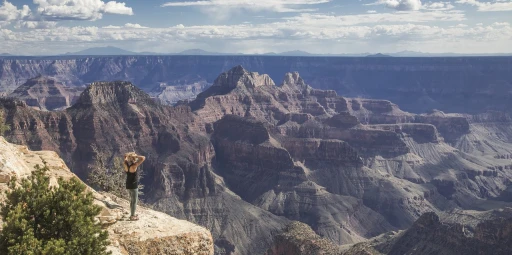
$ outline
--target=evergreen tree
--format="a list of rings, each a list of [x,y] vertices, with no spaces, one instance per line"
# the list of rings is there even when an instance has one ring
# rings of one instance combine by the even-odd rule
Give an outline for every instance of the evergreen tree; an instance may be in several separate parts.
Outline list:
[[[17,184],[13,178],[8,185],[11,191],[7,191],[7,198],[4,203],[0,214],[4,221],[2,231],[0,235],[0,254],[33,255],[98,255],[111,254],[105,250],[108,243],[108,233],[101,229],[101,225],[95,224],[94,217],[100,213],[101,207],[93,204],[93,196],[91,192],[86,192],[86,186],[76,178],[67,181],[59,177],[58,186],[50,187],[50,179],[46,174],[48,168],[45,163],[43,168],[38,165],[31,176],[26,179],[21,180],[21,184]]]

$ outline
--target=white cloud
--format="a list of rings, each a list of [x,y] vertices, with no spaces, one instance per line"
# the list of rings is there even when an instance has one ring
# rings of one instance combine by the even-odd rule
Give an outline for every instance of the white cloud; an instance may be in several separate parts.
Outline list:
[[[57,23],[58,22],[50,21],[25,21],[21,20],[23,21],[18,21],[15,26],[15,28],[20,29],[18,28],[37,29],[44,29],[56,27]]]
[[[346,15],[311,13],[301,13],[294,16],[278,19],[268,19],[266,23],[245,23],[230,25],[199,25],[193,26],[181,24],[165,28],[151,28],[140,25],[138,20],[122,25],[98,27],[94,26],[56,27],[56,21],[67,19],[92,20],[98,19],[107,13],[134,14],[124,3],[93,0],[34,0],[39,8],[32,13],[28,7],[18,8],[6,1],[0,7],[0,27],[3,22],[15,24],[15,28],[32,28],[36,30],[27,31],[0,29],[0,44],[5,50],[13,53],[34,54],[51,54],[98,46],[114,45],[136,51],[178,52],[185,49],[196,48],[220,52],[276,52],[297,49],[321,53],[338,52],[392,52],[396,49],[404,49],[437,52],[442,51],[469,52],[510,51],[510,41],[512,37],[512,28],[507,19],[503,20],[495,19],[491,22],[484,19],[475,20],[486,24],[473,25],[473,20],[467,21],[466,13],[454,9],[450,2],[432,2],[388,0],[378,1],[370,5],[382,5],[398,10],[410,10],[382,12],[361,10],[362,14]],[[196,3],[182,1],[167,6],[194,6],[203,7],[214,14],[227,12],[241,8],[279,12],[306,10],[331,0],[263,0],[259,1],[237,0],[212,0]],[[43,6],[52,7],[39,11]]]
[[[501,11],[512,11],[512,0],[496,0],[492,2],[483,2],[476,0],[457,0],[456,3],[462,4],[466,4],[474,6],[478,8],[478,11],[486,12]]]
[[[19,9],[11,3],[7,1],[3,1],[2,5],[0,5],[0,27],[7,25],[8,25],[13,21],[14,21],[25,18],[31,14],[31,12],[29,6],[25,5],[20,9]]]
[[[206,0],[204,1],[179,1],[164,3],[161,7],[182,7],[186,6],[211,7],[216,7],[224,9],[245,9],[257,11],[265,10],[269,11],[278,12],[301,12],[314,11],[314,9],[308,9],[299,7],[297,6],[316,5],[330,2],[333,0]]]
[[[510,23],[506,22],[496,22],[491,25],[495,26],[510,26]]]
[[[112,14],[133,15],[133,11],[131,7],[127,7],[125,3],[121,3],[114,1],[105,2],[100,0],[33,0],[34,4],[38,5],[37,12],[41,19],[46,20],[94,20],[101,19],[104,14]]]
[[[422,23],[434,21],[463,21],[467,19],[464,13],[459,11],[431,11],[427,12],[408,12],[386,13],[365,14],[351,15],[342,15],[338,16],[334,15],[312,14],[303,14],[286,19],[300,22],[302,26],[312,25],[313,24],[319,28],[333,26],[335,27],[340,26],[345,26],[365,24],[399,23]]]
[[[378,0],[377,2],[370,4],[366,4],[369,5],[383,5],[389,8],[394,9],[400,11],[416,11],[421,9],[422,5],[422,4],[421,0]]]
[[[66,51],[75,51],[79,44],[83,48],[97,46],[116,45],[130,50],[143,51],[175,52],[189,48],[199,48],[222,52],[244,52],[284,51],[292,49],[300,49],[319,53],[379,51],[393,52],[393,49],[405,49],[437,52],[460,51],[473,52],[504,51],[510,50],[509,44],[512,33],[512,26],[506,22],[497,23],[484,26],[453,25],[444,27],[429,25],[428,21],[436,21],[449,20],[453,22],[465,20],[464,14],[456,11],[433,11],[429,12],[409,12],[387,13],[335,16],[337,15],[302,14],[295,17],[262,24],[215,25],[191,26],[178,25],[166,28],[137,28],[141,25],[127,23],[123,26],[91,27],[58,27],[51,29],[41,29],[29,31],[1,31],[0,36],[0,44],[4,45],[9,52],[15,52],[24,49],[35,52],[22,52],[29,54],[39,53],[38,47],[45,47],[54,53],[62,53]]]
[[[139,24],[126,23],[125,26],[127,28],[136,28],[138,29],[147,28],[149,27],[142,26]]]
[[[430,10],[451,10],[455,8],[455,6],[449,2],[430,2],[422,5],[423,9]]]
[[[36,29],[56,27],[56,21],[63,20],[94,20],[101,19],[104,14],[116,14],[133,15],[132,8],[126,7],[125,3],[121,3],[114,1],[105,2],[100,0],[33,0],[34,4],[37,5],[37,10],[33,13],[28,5],[24,5],[19,9],[9,1],[4,0],[0,6],[0,27],[9,25],[13,23],[15,28],[21,28]]]
[[[104,26],[101,28],[106,29],[120,29],[123,27],[121,26],[107,25],[109,26]]]
[[[140,29],[144,29],[149,27],[142,26],[139,24],[127,23],[123,26],[113,26],[115,25],[104,26],[101,28],[108,29],[118,29],[125,28]]]

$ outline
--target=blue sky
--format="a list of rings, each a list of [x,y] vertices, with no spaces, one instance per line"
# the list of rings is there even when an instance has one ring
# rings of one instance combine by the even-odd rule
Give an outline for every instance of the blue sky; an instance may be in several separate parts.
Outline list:
[[[114,46],[128,50],[140,52],[144,51],[170,53],[196,48],[218,52],[258,53],[300,50],[316,53],[392,53],[406,50],[439,53],[447,52],[468,53],[512,53],[512,0],[454,0],[450,1],[400,0],[177,0],[131,0],[119,1],[97,0],[0,0],[0,53],[5,52],[13,54],[43,55],[73,52],[93,47]]]

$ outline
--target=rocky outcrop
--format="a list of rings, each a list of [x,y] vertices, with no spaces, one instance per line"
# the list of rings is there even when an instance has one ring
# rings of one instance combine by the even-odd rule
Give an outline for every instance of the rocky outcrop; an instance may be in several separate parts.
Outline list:
[[[510,242],[512,239],[512,221],[509,207],[508,212],[500,216],[495,215],[491,218],[485,219],[485,214],[492,214],[491,212],[462,214],[458,219],[458,222],[446,221],[434,213],[428,213],[423,215],[407,230],[386,241],[373,245],[384,254],[478,254],[510,254],[512,251],[512,246]],[[468,223],[464,216],[470,218]],[[453,212],[457,215],[461,212]]]
[[[331,242],[318,236],[310,227],[305,224],[297,222],[294,222],[287,226],[284,232],[276,237],[272,246],[264,255],[342,255],[341,247],[335,245]]]
[[[119,212],[116,214],[111,212],[122,210],[123,216],[114,223],[108,223],[108,229],[111,242],[109,249],[115,254],[189,254],[214,255],[214,244],[212,236],[210,232],[204,228],[184,220],[179,220],[163,213],[144,208],[138,207],[139,221],[130,221],[126,218],[129,214],[129,201],[122,200],[114,197],[108,194],[101,194],[95,198],[100,202],[111,207],[117,207],[117,209],[108,209],[109,213],[119,217]]]
[[[54,78],[50,77],[39,76],[29,80],[7,96],[18,99],[24,102],[29,106],[42,110],[62,110],[72,105],[78,98],[83,88],[77,86],[69,87],[62,84]]]
[[[203,80],[189,85],[175,85],[159,84],[162,91],[150,93],[156,95],[154,96],[163,103],[169,105],[173,105],[177,103],[182,100],[192,100],[196,98],[198,94],[202,92],[211,85],[207,83],[207,82]]]
[[[52,112],[35,110],[24,102],[12,99],[0,99],[0,108],[4,109],[6,122],[9,123],[11,129],[8,138],[13,143],[26,145],[33,150],[51,150],[60,152],[61,157],[69,163],[71,158],[71,152],[75,150],[77,146],[72,127],[72,119],[64,112]]]
[[[128,221],[129,202],[108,194],[100,194],[89,188],[87,189],[94,193],[95,203],[103,208],[96,220],[98,224],[103,224],[109,233],[110,245],[107,249],[114,254],[191,254],[214,255],[213,240],[210,231],[186,221],[176,219],[162,213],[139,207],[140,221]],[[76,177],[67,167],[63,160],[53,151],[30,151],[24,146],[20,146],[7,143],[4,138],[0,136],[0,174],[3,178],[0,184],[1,195],[0,200],[5,199],[4,192],[7,188],[6,182],[15,175],[18,180],[30,175],[36,164],[42,165],[44,160],[50,169],[51,183],[56,184],[59,177],[67,179]]]
[[[350,99],[348,102],[348,109],[350,113],[358,118],[361,123],[366,124],[394,124],[412,122],[414,115],[403,111],[396,105],[386,100],[358,99]]]
[[[376,129],[383,130],[392,131],[399,134],[403,136],[408,136],[412,138],[416,142],[421,144],[424,143],[438,143],[443,141],[443,137],[440,136],[438,132],[436,126],[428,124],[423,124],[409,123],[407,124],[385,125],[369,125],[369,127]]]
[[[445,114],[439,111],[428,114],[416,115],[415,122],[433,124],[443,136],[447,142],[453,142],[465,134],[467,134],[470,132],[470,128],[469,121],[464,117],[459,115],[449,114]]]

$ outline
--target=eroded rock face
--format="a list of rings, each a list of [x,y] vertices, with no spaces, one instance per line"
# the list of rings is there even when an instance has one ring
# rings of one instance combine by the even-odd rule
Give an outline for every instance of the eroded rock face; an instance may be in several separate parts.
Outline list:
[[[85,91],[75,105],[62,112],[43,112],[34,110],[21,102],[3,99],[1,108],[6,112],[6,118],[13,128],[9,133],[9,139],[28,145],[32,148],[57,150],[73,168],[76,174],[85,179],[94,161],[96,149],[110,158],[121,156],[125,152],[134,150],[148,157],[144,165],[147,202],[153,204],[159,210],[181,219],[186,219],[210,229],[216,241],[218,254],[248,254],[266,250],[273,237],[288,221],[284,218],[276,216],[242,200],[227,188],[212,166],[212,159],[215,155],[214,148],[205,134],[189,131],[194,127],[195,117],[188,106],[180,106],[175,108],[158,104],[145,93],[131,84],[122,82],[115,83],[95,83]]]
[[[510,254],[512,251],[512,246],[510,242],[512,239],[512,216],[510,208],[506,208],[504,212],[496,213],[492,211],[484,212],[465,212],[461,211],[450,213],[442,218],[434,213],[428,213],[421,216],[409,229],[390,238],[386,239],[377,239],[372,245],[385,254],[499,254]]]
[[[161,84],[160,87],[163,90],[160,92],[152,93],[163,103],[169,105],[173,105],[177,103],[182,100],[192,100],[196,98],[198,94],[202,92],[211,85],[206,82],[205,80],[201,80],[192,84],[186,85],[171,85]]]
[[[237,193],[244,197],[242,187],[258,187],[278,185],[279,170],[266,167],[261,174],[266,181],[262,185],[253,183],[249,175],[243,176],[243,168],[252,169],[249,173],[261,173],[250,165],[259,153],[258,146],[267,146],[269,151],[277,150],[266,157],[269,163],[279,161],[278,167],[288,156],[276,160],[284,149],[289,153],[294,163],[302,163],[307,170],[306,178],[334,194],[354,196],[363,199],[365,205],[385,216],[386,220],[393,225],[402,228],[409,226],[415,219],[425,212],[445,210],[459,206],[469,209],[489,197],[497,197],[511,176],[504,165],[499,173],[490,171],[488,165],[500,165],[506,163],[489,159],[496,156],[488,150],[485,155],[467,154],[450,146],[471,134],[470,119],[466,116],[436,112],[420,115],[405,112],[389,101],[365,99],[349,99],[338,96],[335,92],[315,90],[305,84],[297,73],[288,73],[281,86],[265,86],[249,89],[239,84],[228,89],[207,91],[192,103],[196,113],[209,129],[213,131],[213,138],[217,139],[221,133],[230,134],[220,123],[231,122],[236,130],[247,129],[252,131],[255,127],[240,126],[231,117],[220,120],[213,127],[209,125],[227,114],[258,120],[263,123],[254,126],[266,127],[272,139],[258,145],[245,146],[243,141],[233,142],[228,138],[215,140],[215,150],[229,156],[216,158],[230,163],[223,168],[236,170],[221,173],[236,189]],[[332,140],[342,140],[360,159],[339,162],[337,158],[328,156],[304,158],[303,153],[312,143],[306,139]],[[288,181],[294,185],[304,179],[302,172],[290,164],[284,167],[293,178]],[[497,142],[488,146],[510,151],[510,143]],[[234,152],[242,152],[253,159],[237,159]],[[252,134],[245,139],[256,139],[259,135]],[[246,198],[251,201],[263,191]],[[342,151],[337,151],[332,154],[347,155]],[[255,75],[244,71],[249,78]],[[268,193],[269,197],[274,199],[274,193]],[[499,137],[509,137],[508,132]],[[295,142],[289,142],[293,136]]]
[[[42,110],[58,110],[67,108],[73,104],[78,98],[83,88],[76,86],[70,87],[66,86],[59,82],[55,78],[40,76],[29,80],[7,96],[22,100],[29,106]]]
[[[54,76],[67,84],[81,85],[101,80],[107,81],[126,80],[138,85],[146,91],[152,91],[163,82],[172,85],[186,83],[190,84],[203,80],[211,83],[218,77],[219,73],[227,71],[235,65],[242,65],[250,70],[268,74],[275,80],[281,79],[283,74],[292,71],[298,71],[307,83],[318,89],[333,90],[339,94],[351,97],[359,97],[389,100],[409,112],[422,113],[435,109],[444,111],[475,114],[491,110],[510,112],[511,106],[509,92],[512,69],[510,57],[461,57],[429,58],[356,58],[318,57],[313,58],[261,56],[137,56],[73,57],[63,56],[59,57],[17,58],[13,57],[0,59],[0,91],[11,91],[39,74]]]
[[[308,225],[298,222],[294,222],[287,226],[283,234],[277,235],[272,246],[265,254],[266,255],[329,255],[342,254],[341,247],[335,245],[331,242],[318,236]]]
[[[349,197],[331,193],[334,189],[326,188],[319,185],[324,183],[318,181],[315,176],[325,176],[334,177],[330,171],[344,172],[345,168],[358,170],[362,166],[362,162],[354,149],[344,142],[337,140],[305,139],[291,138],[272,133],[263,123],[256,120],[232,115],[228,115],[221,120],[215,123],[212,139],[216,152],[216,164],[227,185],[245,200],[277,215],[284,216],[289,219],[302,221],[310,225],[319,233],[338,243],[351,243],[363,240],[367,237],[379,232],[394,229],[386,220],[364,205],[363,201]],[[353,216],[336,213],[349,210]],[[320,165],[328,165],[329,170]]]
[[[139,221],[128,221],[129,211],[129,203],[112,195],[98,193],[91,188],[87,189],[94,193],[95,204],[100,205],[103,209],[97,219],[98,224],[104,224],[109,232],[109,239],[111,244],[107,249],[116,255],[127,254],[189,254],[214,255],[213,239],[209,231],[204,228],[186,221],[176,219],[164,214],[141,207],[138,207]],[[24,146],[15,145],[8,143],[0,135],[0,175],[20,178],[25,178],[31,174],[36,164],[42,165],[44,160],[50,169],[51,183],[56,184],[59,177],[66,179],[77,178],[55,152],[49,151],[30,151]],[[6,182],[0,182],[1,200],[5,199],[4,192],[7,188]]]

